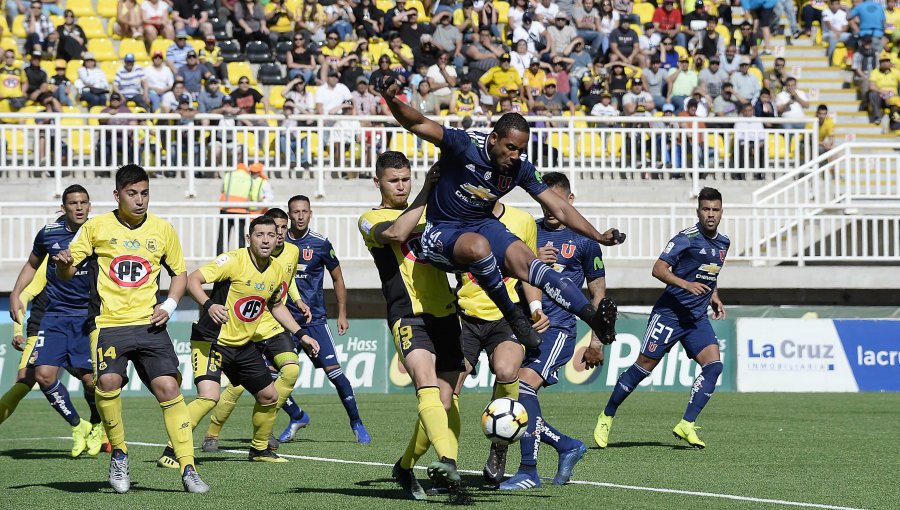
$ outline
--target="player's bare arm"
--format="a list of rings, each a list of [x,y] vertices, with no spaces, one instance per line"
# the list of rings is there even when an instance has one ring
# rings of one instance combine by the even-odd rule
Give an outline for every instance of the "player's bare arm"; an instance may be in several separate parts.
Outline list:
[[[570,204],[560,196],[548,189],[535,196],[536,200],[564,225],[585,236],[596,241],[605,246],[611,246],[622,244],[625,240],[626,235],[613,228],[601,233],[592,225]]]
[[[396,79],[390,76],[384,76],[379,82],[374,84],[375,90],[379,92],[385,100],[392,115],[402,127],[423,139],[437,146],[441,144],[443,137],[443,129],[441,125],[425,116],[417,110],[405,104],[396,97],[401,88]]]
[[[723,303],[718,295],[718,288],[713,293],[711,297],[710,306],[712,307],[713,313],[712,319],[716,320],[720,320],[726,318],[726,311]]]
[[[51,258],[56,265],[56,275],[59,280],[64,281],[68,281],[76,274],[77,270],[73,265],[73,259],[70,250],[66,249],[56,253],[58,254]]]
[[[313,338],[303,333],[301,326],[296,322],[287,307],[279,301],[273,304],[270,304],[269,309],[273,316],[283,327],[292,332],[299,340],[302,348],[313,357],[317,356],[320,348],[318,342]]]
[[[529,304],[533,329],[539,333],[545,332],[551,325],[550,320],[544,313],[541,305],[542,301],[542,291],[539,289],[523,281],[522,284],[523,288],[523,292]]]
[[[381,244],[386,244],[394,242],[402,242],[407,239],[415,228],[424,212],[427,201],[433,186],[439,178],[440,174],[439,163],[434,163],[427,173],[423,187],[414,200],[398,218],[391,222],[384,222],[374,226],[373,235],[376,241]]]
[[[347,296],[346,287],[343,276],[342,271],[340,266],[336,266],[335,268],[329,271],[332,279],[338,308],[338,315],[336,321],[339,335],[345,335],[349,328],[349,323],[347,317]]]
[[[671,270],[669,263],[659,258],[655,263],[652,270],[652,276],[664,283],[668,285],[672,285],[686,290],[692,294],[697,296],[705,294],[711,290],[709,286],[699,282],[689,282],[676,276]]]
[[[190,295],[201,307],[201,313],[206,313],[217,325],[225,324],[228,320],[228,313],[227,309],[224,305],[213,303],[202,287],[203,284],[207,283],[202,273],[198,270],[191,273],[187,278],[187,291]]]
[[[182,273],[171,278],[169,290],[165,303],[157,304],[154,308],[154,312],[151,318],[151,323],[155,326],[163,326],[171,318],[171,314],[180,299],[184,295],[188,278],[186,273]]]
[[[22,324],[22,316],[24,316],[25,308],[20,298],[21,291],[32,281],[37,270],[43,260],[33,253],[31,253],[28,259],[21,269],[9,298],[9,313],[12,320],[18,324]]]
[[[602,366],[604,360],[603,345],[595,333],[592,333],[591,341],[588,347],[584,352],[582,360],[588,369],[592,369],[598,366]],[[605,282],[605,278],[600,277],[588,282],[588,289],[591,296],[591,302],[594,307],[599,307],[601,301],[605,296],[606,287]]]

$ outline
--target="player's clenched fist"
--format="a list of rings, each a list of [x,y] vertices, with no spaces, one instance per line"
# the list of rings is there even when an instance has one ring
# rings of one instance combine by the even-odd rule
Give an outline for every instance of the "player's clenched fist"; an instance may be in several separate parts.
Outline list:
[[[227,308],[221,304],[212,304],[209,308],[208,313],[209,317],[213,320],[213,322],[220,325],[225,324],[229,320]]]
[[[70,251],[67,249],[59,252],[54,256],[52,258],[53,262],[58,266],[65,268],[71,267],[73,260]]]
[[[15,349],[19,351],[23,351],[26,340],[23,336],[19,335],[16,336],[12,338],[12,345]]]
[[[384,75],[377,79],[373,85],[376,91],[386,98],[393,98],[400,92],[400,83],[394,76],[388,75]]]
[[[613,228],[610,228],[601,235],[600,244],[607,246],[613,246],[625,243],[626,234],[621,232],[617,229]]]
[[[303,349],[312,357],[317,357],[320,349],[318,342],[313,338],[305,334],[300,337],[300,344]]]
[[[538,251],[538,259],[548,265],[557,263],[557,255],[559,250],[552,245],[552,242],[548,241],[546,245],[539,248]]]

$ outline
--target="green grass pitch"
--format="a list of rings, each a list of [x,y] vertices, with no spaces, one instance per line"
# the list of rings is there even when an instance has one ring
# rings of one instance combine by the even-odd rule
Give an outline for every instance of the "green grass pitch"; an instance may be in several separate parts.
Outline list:
[[[607,450],[595,448],[591,435],[597,415],[608,395],[555,393],[551,390],[542,395],[544,416],[558,428],[589,444],[590,450],[574,471],[573,485],[553,487],[547,479],[541,489],[504,494],[480,486],[480,473],[489,444],[480,431],[480,412],[489,397],[483,393],[462,394],[463,429],[459,468],[479,472],[465,475],[474,506],[485,508],[626,508],[630,509],[707,508],[743,509],[796,508],[803,506],[900,509],[896,478],[900,462],[900,394],[716,394],[698,421],[707,450],[690,450],[670,434],[682,414],[688,395],[637,391],[619,410]],[[41,399],[27,399],[0,429],[0,508],[19,509],[141,508],[145,509],[312,508],[364,508],[368,510],[421,507],[423,503],[403,501],[389,470],[401,453],[411,432],[416,404],[412,393],[400,395],[360,395],[360,410],[373,439],[373,445],[356,445],[339,401],[332,395],[299,398],[312,418],[310,427],[299,432],[297,441],[282,445],[279,453],[313,458],[291,458],[288,464],[252,464],[246,461],[252,399],[245,395],[223,432],[221,446],[240,453],[198,454],[198,470],[213,489],[209,494],[194,496],[183,493],[177,471],[154,467],[161,448],[136,444],[166,442],[159,407],[151,398],[124,398],[126,436],[130,442],[132,493],[115,495],[106,483],[108,455],[69,459],[69,429]],[[556,453],[544,444],[539,466],[542,477],[552,477],[556,468]],[[517,444],[511,450],[507,473],[515,472],[519,457]],[[195,445],[200,445],[207,422],[195,432]],[[276,434],[286,425],[286,415],[279,413]],[[436,497],[423,505],[447,504],[446,498]],[[83,413],[85,407],[77,391],[76,405]],[[427,488],[424,471],[416,472]],[[433,460],[431,451],[419,464]]]

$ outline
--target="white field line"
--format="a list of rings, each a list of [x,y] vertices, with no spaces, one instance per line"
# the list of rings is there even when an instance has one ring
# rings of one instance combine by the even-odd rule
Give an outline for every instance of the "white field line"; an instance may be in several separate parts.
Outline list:
[[[750,502],[772,504],[786,506],[813,508],[829,510],[865,510],[859,508],[813,503],[752,497],[718,493],[651,487],[628,485],[602,482],[571,480],[569,484],[593,486],[636,491],[662,493]],[[350,460],[280,453],[278,455],[285,458],[310,461],[382,467],[393,467],[393,464],[378,462]],[[20,441],[71,440],[71,436],[58,436],[56,437],[15,438],[0,438],[0,441]],[[128,441],[128,445],[164,448],[165,444],[132,441]],[[242,455],[247,455],[247,450],[224,449],[220,452]],[[470,474],[481,474],[481,471],[460,469],[459,472]],[[416,469],[425,470],[425,466],[416,466]]]

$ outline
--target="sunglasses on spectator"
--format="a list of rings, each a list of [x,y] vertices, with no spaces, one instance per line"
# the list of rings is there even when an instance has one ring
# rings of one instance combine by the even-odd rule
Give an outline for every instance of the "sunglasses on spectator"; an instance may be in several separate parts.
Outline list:
[[[243,81],[239,81],[239,85],[245,84],[249,84],[249,81],[245,81],[241,80]]]
[[[335,36],[330,36],[326,38],[329,40],[338,40],[339,38]]]

